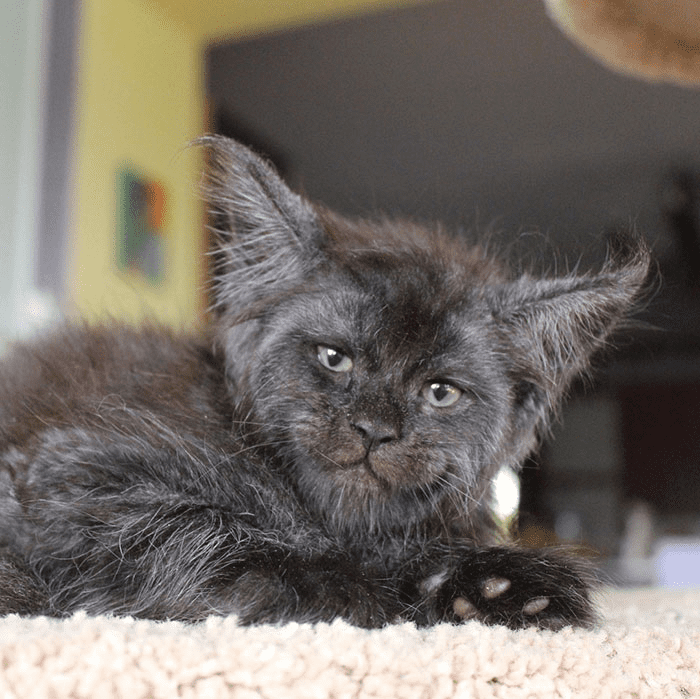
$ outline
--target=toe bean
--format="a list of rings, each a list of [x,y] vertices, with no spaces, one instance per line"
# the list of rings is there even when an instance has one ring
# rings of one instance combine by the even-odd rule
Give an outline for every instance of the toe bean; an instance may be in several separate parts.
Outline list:
[[[498,597],[511,588],[511,581],[502,577],[491,577],[484,581],[481,591],[485,598],[490,600]]]
[[[522,610],[524,614],[529,615],[534,615],[542,611],[549,606],[550,600],[548,597],[538,597],[530,600],[525,604]]]
[[[455,614],[462,619],[465,620],[474,618],[477,614],[477,608],[468,600],[462,597],[457,597],[453,603],[453,609]]]

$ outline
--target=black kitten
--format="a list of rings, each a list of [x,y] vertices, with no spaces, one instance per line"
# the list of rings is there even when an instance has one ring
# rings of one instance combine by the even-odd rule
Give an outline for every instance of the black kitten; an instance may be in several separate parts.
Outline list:
[[[480,248],[408,223],[347,221],[294,195],[267,164],[237,143],[214,137],[203,140],[212,158],[208,186],[217,221],[216,320],[203,337],[184,337],[156,327],[68,327],[39,343],[15,348],[0,372],[0,611],[62,616],[80,609],[158,619],[199,620],[211,614],[238,614],[243,623],[346,620],[370,628],[405,619],[423,625],[471,618],[512,627],[586,625],[593,619],[583,568],[556,553],[499,546],[491,509],[490,486],[500,466],[518,466],[530,452],[564,390],[619,321],[642,287],[649,263],[646,249],[637,239],[617,238],[600,273],[544,279],[513,277]]]

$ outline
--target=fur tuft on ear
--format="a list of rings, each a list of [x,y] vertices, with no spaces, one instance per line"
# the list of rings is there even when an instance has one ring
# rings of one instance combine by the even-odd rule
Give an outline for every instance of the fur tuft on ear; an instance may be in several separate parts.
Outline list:
[[[318,253],[317,237],[322,233],[314,207],[289,188],[270,164],[247,148],[225,137],[210,135],[198,139],[194,145],[206,147],[208,156],[203,191],[210,205],[211,225],[216,238],[216,245],[212,253],[215,257],[215,309],[236,321],[251,317],[261,301],[269,302],[270,298],[283,293],[299,283],[314,266]]]
[[[610,335],[618,326],[645,288],[650,268],[650,252],[643,240],[633,233],[617,232],[609,237],[607,258],[599,272],[537,280],[527,275],[499,288],[495,313],[517,358],[513,373],[517,386],[527,386],[528,390],[520,389],[520,393],[528,399],[519,401],[540,425],[547,414],[555,408],[570,382],[587,368],[594,352],[603,346]]]

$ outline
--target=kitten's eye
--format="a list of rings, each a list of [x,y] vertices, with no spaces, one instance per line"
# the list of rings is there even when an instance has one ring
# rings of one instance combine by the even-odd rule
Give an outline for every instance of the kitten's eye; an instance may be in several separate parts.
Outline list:
[[[461,398],[462,391],[448,383],[442,382],[433,382],[426,385],[423,391],[423,395],[430,404],[436,407],[448,407],[453,405]]]
[[[317,348],[317,356],[320,363],[329,370],[336,372],[347,372],[351,370],[353,366],[353,362],[349,357],[334,349],[320,344]]]

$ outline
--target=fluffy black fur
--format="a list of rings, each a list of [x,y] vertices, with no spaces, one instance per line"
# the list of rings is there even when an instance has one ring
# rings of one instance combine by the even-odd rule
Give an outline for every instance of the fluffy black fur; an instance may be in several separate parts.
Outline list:
[[[531,451],[565,389],[624,316],[643,285],[649,262],[646,247],[635,238],[617,237],[600,272],[554,278],[514,277],[479,246],[407,223],[347,221],[293,194],[266,163],[235,142],[213,137],[202,140],[210,156],[207,188],[217,224],[215,319],[202,337],[182,336],[159,327],[70,326],[37,343],[15,347],[0,372],[0,613],[63,615],[79,610],[161,619],[200,620],[211,614],[238,614],[243,623],[346,620],[368,628],[406,619],[422,625],[473,618],[512,627],[586,625],[593,619],[584,567],[558,553],[498,545],[491,509],[491,482],[500,466],[518,466]]]

